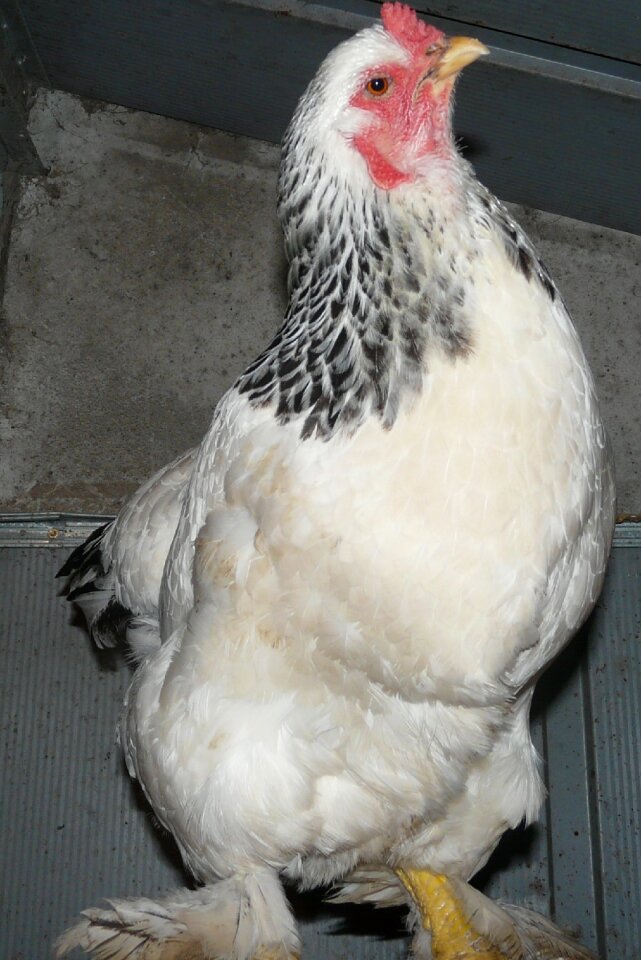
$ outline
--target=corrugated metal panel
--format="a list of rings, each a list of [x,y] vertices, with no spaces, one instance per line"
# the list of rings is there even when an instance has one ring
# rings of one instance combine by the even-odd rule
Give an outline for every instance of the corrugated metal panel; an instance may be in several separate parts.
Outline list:
[[[54,86],[75,93],[263,139],[278,142],[304,88],[328,50],[379,15],[379,4],[363,0],[329,0],[315,5],[294,0],[183,0],[169,4],[161,0],[45,0],[21,0],[22,8]],[[638,190],[637,158],[641,153],[639,114],[641,71],[638,64],[539,41],[500,30],[500,18],[474,30],[492,49],[492,58],[476,66],[457,92],[456,124],[481,179],[504,199],[641,234],[641,196]],[[443,3],[429,17],[449,33],[470,33],[468,19]],[[621,37],[633,45],[638,18],[632,17],[618,25]],[[573,9],[555,5],[569,32],[577,27]],[[539,15],[539,4],[531,6],[533,20]]]
[[[156,837],[148,814],[123,772],[122,760],[114,741],[115,724],[127,682],[127,669],[114,669],[109,662],[92,651],[83,630],[70,624],[71,612],[57,595],[53,578],[62,553],[48,549],[10,548],[0,551],[0,628],[3,668],[0,675],[1,730],[5,755],[0,792],[3,844],[1,910],[7,912],[0,925],[0,956],[13,960],[36,960],[50,956],[49,944],[64,924],[82,904],[115,892],[121,887],[130,892],[157,891],[180,882],[180,870]]]
[[[601,901],[600,863],[593,850],[598,831],[590,779],[593,763],[589,727],[590,721],[585,708],[586,665],[585,646],[591,644],[584,632],[558,660],[555,669],[545,677],[538,694],[544,711],[546,774],[548,793],[547,809],[551,912],[593,950],[604,946],[599,939]]]
[[[589,650],[588,681],[586,692],[586,710],[592,718],[591,732],[594,749],[594,772],[593,789],[595,816],[598,820],[600,845],[598,852],[602,874],[602,885],[604,938],[611,944],[612,956],[638,958],[641,950],[641,567],[639,552],[625,548],[616,554],[610,572],[610,588],[598,610],[592,624],[594,641]]]
[[[93,523],[57,517],[35,526],[25,518],[0,526],[0,642],[3,668],[0,672],[0,736],[3,746],[3,774],[0,783],[3,853],[0,880],[0,955],[7,960],[45,960],[53,939],[80,909],[110,895],[156,894],[185,882],[173,844],[154,829],[149,809],[126,774],[113,734],[130,671],[109,655],[95,652],[69,606],[57,595],[53,576],[70,546]],[[641,804],[640,793],[641,579],[641,529],[620,530],[603,597],[587,629],[543,680],[535,712],[535,737],[544,755],[550,795],[542,824],[504,840],[482,879],[486,892],[548,912],[602,951],[603,960],[639,960],[640,922]],[[305,954],[318,960],[375,955],[386,960],[401,958],[406,948],[398,913],[330,909],[312,895],[294,898],[303,923]]]

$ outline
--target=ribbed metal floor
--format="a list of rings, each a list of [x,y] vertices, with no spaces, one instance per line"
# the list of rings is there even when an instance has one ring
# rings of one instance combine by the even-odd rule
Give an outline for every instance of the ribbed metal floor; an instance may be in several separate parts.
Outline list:
[[[95,651],[69,606],[58,595],[54,575],[72,545],[96,524],[27,517],[0,525],[0,738],[3,754],[0,800],[2,847],[0,874],[0,957],[4,960],[42,960],[50,956],[52,940],[79,911],[107,896],[152,895],[185,883],[179,861],[170,841],[155,829],[149,809],[127,776],[114,739],[115,724],[130,674],[123,662]],[[535,735],[546,760],[549,795],[543,824],[505,839],[481,879],[488,894],[531,905],[580,934],[582,941],[599,949],[604,960],[639,960],[641,949],[641,528],[633,525],[619,526],[605,591],[584,637],[560,658],[541,684],[535,715]],[[403,956],[406,948],[399,913],[336,910],[311,896],[296,898],[296,911],[303,920],[305,956],[317,960],[375,955],[390,960]]]

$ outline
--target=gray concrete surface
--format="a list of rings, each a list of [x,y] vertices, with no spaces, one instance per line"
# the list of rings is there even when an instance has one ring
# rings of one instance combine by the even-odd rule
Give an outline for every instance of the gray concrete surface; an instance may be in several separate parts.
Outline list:
[[[284,263],[274,210],[278,150],[270,145],[119,107],[88,102],[55,91],[40,93],[30,119],[33,138],[50,172],[47,178],[25,180],[12,233],[1,334],[5,353],[0,413],[0,510],[110,513],[152,471],[201,438],[219,396],[279,324],[284,304]],[[592,364],[616,455],[620,511],[641,512],[641,435],[638,425],[641,396],[641,238],[535,211],[519,209],[515,212],[541,250],[572,311]]]

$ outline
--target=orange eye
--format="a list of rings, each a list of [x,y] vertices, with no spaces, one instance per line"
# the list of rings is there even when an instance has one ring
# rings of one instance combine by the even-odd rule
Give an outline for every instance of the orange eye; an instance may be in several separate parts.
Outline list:
[[[366,89],[369,94],[376,97],[384,96],[388,91],[392,82],[386,77],[376,77],[369,80],[366,85]]]

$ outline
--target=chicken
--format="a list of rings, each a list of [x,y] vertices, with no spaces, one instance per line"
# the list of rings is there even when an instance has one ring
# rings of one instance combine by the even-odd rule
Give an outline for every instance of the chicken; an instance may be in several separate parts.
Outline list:
[[[476,39],[446,37],[404,5],[385,3],[381,23],[361,31],[331,52],[302,97],[284,139],[278,201],[289,264],[289,305],[280,332],[221,400],[201,446],[153,480],[65,569],[100,638],[110,622],[128,625],[139,661],[125,703],[120,735],[128,765],[200,886],[153,902],[141,897],[86,911],[58,943],[59,956],[78,945],[98,958],[212,958],[282,960],[298,956],[300,941],[282,884],[339,885],[338,898],[410,905],[416,956],[436,960],[528,960],[592,956],[545,920],[520,907],[494,904],[468,884],[507,828],[535,819],[544,793],[527,717],[536,679],[586,618],[600,590],[615,520],[611,459],[587,363],[563,301],[529,241],[456,150],[451,128],[452,89],[460,70],[487,51]]]

